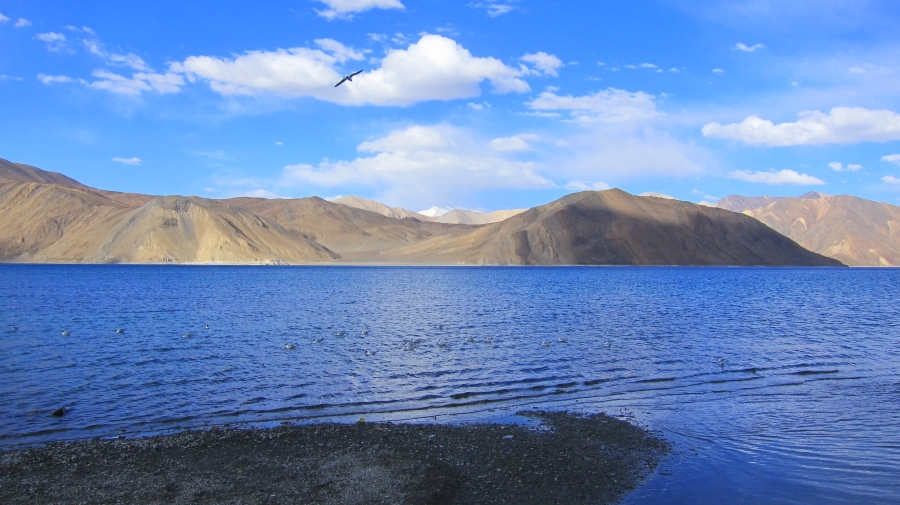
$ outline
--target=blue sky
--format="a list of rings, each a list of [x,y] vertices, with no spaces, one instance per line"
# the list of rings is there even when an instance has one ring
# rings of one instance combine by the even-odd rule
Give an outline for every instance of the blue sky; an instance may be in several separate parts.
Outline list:
[[[658,192],[697,202],[730,195],[798,195],[808,191],[859,196],[900,205],[900,8],[888,0],[638,0],[631,2],[504,0],[304,0],[257,2],[94,1],[90,3],[0,0],[0,157],[67,174],[89,185],[112,190],[222,198],[239,195],[286,197],[358,195],[417,210],[433,205],[488,210],[540,205],[577,190],[617,187],[633,193]],[[333,88],[341,74],[363,70],[352,82]]]

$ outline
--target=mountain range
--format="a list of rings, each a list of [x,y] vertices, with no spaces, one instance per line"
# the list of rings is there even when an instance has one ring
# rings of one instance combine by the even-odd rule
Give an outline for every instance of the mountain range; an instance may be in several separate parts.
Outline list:
[[[900,207],[847,195],[832,196],[816,192],[811,192],[798,197],[756,197],[750,198],[737,195],[729,196],[715,203],[715,207],[740,212],[759,220],[775,230],[789,237],[807,249],[838,260],[850,266],[900,266]]]
[[[445,222],[356,197],[347,197],[346,203],[330,202],[316,197],[289,199],[234,198],[221,200],[178,196],[159,196],[113,192],[91,188],[61,174],[0,159],[0,262],[152,263],[363,263],[519,265],[609,264],[618,265],[841,265],[838,261],[810,251],[752,217],[721,208],[705,207],[677,200],[635,196],[619,190],[581,192],[526,211],[505,211],[476,224]],[[450,216],[454,210],[439,217],[453,222],[472,218]]]
[[[332,201],[348,206],[377,213],[385,216],[403,219],[409,217],[423,221],[427,221],[451,224],[465,224],[476,225],[489,224],[502,221],[508,218],[523,212],[528,209],[499,210],[494,212],[486,213],[477,211],[461,209],[444,209],[434,206],[426,211],[414,212],[398,207],[389,207],[385,204],[352,195],[335,199]]]

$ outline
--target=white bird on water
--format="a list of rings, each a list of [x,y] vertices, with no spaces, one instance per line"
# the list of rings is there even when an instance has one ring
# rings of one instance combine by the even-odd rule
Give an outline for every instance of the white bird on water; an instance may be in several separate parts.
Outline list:
[[[186,333],[182,335],[182,338],[191,338],[193,336],[192,333]]]
[[[475,342],[475,341],[474,337],[470,336],[467,336],[466,341],[469,342]]]
[[[318,338],[313,340],[314,343],[322,343],[324,339],[322,338]]]
[[[119,328],[114,331],[118,334],[124,334],[125,330],[124,328]]]
[[[17,325],[13,325],[12,328],[13,331],[17,331],[18,330],[18,326]]]
[[[362,330],[361,332],[360,330],[360,335],[364,336],[369,334],[369,331],[367,330]]]
[[[568,339],[564,337],[559,337],[558,340],[558,342],[563,343],[567,343],[568,341]]]
[[[541,345],[545,347],[549,347],[551,343],[548,341],[543,341],[542,340]]]
[[[726,362],[726,360],[722,358],[720,358],[717,360],[717,364],[723,367],[725,366]]]
[[[365,353],[366,356],[374,356],[376,355],[378,351],[374,351],[366,350]]]
[[[447,347],[447,342],[442,340],[441,340],[437,342],[438,346],[443,348],[446,347]]]
[[[612,347],[611,346],[611,343],[609,341],[605,341],[603,345],[608,348]]]
[[[485,343],[491,344],[493,341],[493,337],[489,337],[485,339]]]
[[[70,336],[71,332],[72,331],[62,331],[61,334],[62,336],[66,337]]]
[[[363,72],[363,70],[360,70],[353,73],[344,76],[334,87],[336,88],[345,82],[352,82],[352,78],[359,74]]]
[[[294,350],[295,348],[295,344],[291,343],[289,343],[284,346],[286,350]]]

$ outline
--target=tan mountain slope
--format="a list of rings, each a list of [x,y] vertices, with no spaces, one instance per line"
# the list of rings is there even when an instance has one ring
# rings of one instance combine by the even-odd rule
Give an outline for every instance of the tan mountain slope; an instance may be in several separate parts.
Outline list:
[[[752,216],[810,250],[836,259],[853,266],[900,266],[900,207],[846,195],[833,196],[812,192],[796,198],[788,197],[761,197],[765,200],[731,196],[721,199],[715,206]]]
[[[446,223],[453,223],[475,225],[479,225],[490,224],[502,221],[526,211],[528,209],[523,209],[501,210],[488,213],[485,213],[461,209],[454,209],[438,217],[432,219],[437,222]]]
[[[334,199],[332,202],[376,213],[384,216],[398,219],[413,218],[422,221],[430,221],[433,219],[418,213],[407,210],[400,207],[390,207],[382,203],[362,198],[354,195]]]
[[[226,205],[219,201],[192,197],[169,196],[156,198],[127,214],[100,247],[99,259],[106,261],[143,263],[166,262],[212,262],[245,263],[280,262],[297,263],[324,262],[335,260],[338,255],[304,236],[286,230],[274,221],[245,210]]]
[[[369,252],[409,245],[440,235],[472,228],[468,226],[437,223],[410,218],[398,219],[345,205],[330,202],[317,197],[297,199],[280,199],[236,198],[223,201],[223,204],[246,210],[273,220],[288,230],[301,234],[338,253],[346,259],[354,261],[365,261],[369,259]]]
[[[754,219],[725,210],[699,206],[686,202],[649,197],[637,197],[619,190],[573,194],[546,205],[534,208],[504,221],[469,231],[431,239],[411,246],[381,253],[385,259],[405,262],[529,265],[595,264],[620,265],[792,265],[839,266],[839,262],[808,251]]]
[[[308,239],[285,230],[276,223],[244,211],[223,206],[214,201],[195,198],[167,197],[152,198],[147,204],[134,208],[106,197],[92,190],[49,184],[0,182],[0,260],[28,262],[116,262],[139,263],[172,262],[210,262],[255,263],[281,261],[296,263],[331,261],[338,256]]]
[[[92,261],[97,257],[99,246],[108,235],[110,229],[117,225],[131,209],[92,190],[34,182],[15,182],[7,180],[0,182],[0,261],[50,262],[69,262]]]

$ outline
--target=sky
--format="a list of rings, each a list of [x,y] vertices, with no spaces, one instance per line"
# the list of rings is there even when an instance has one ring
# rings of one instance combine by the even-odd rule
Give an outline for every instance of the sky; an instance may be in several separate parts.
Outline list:
[[[537,206],[577,191],[619,188],[634,194],[655,192],[694,202],[711,202],[730,194],[795,196],[811,191],[855,196],[900,205],[900,8],[895,0],[637,0],[630,1],[434,0],[108,1],[77,2],[0,0],[0,158],[62,173],[91,186],[111,190],[167,195],[291,197],[356,195],[415,210],[436,206],[486,211]],[[336,88],[342,75],[363,72]]]

